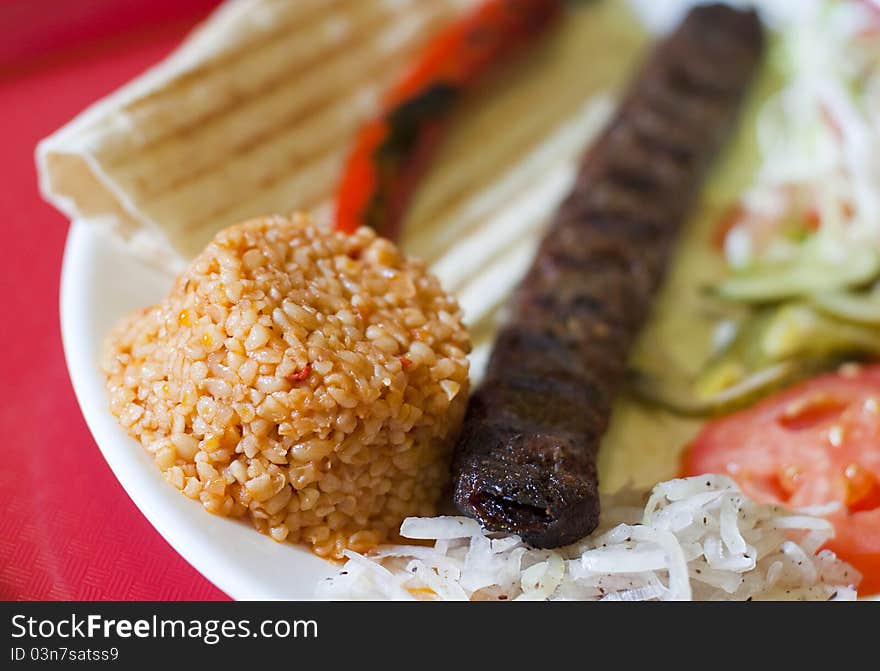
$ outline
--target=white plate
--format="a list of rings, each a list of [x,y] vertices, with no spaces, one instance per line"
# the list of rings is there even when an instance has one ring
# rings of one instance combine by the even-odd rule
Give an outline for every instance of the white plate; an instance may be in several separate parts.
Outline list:
[[[93,227],[74,222],[70,229],[64,256],[60,294],[62,335],[66,359],[76,396],[92,434],[119,482],[154,527],[184,558],[214,584],[235,599],[310,599],[320,578],[333,574],[334,567],[301,547],[289,543],[279,544],[255,532],[250,524],[207,514],[199,503],[186,498],[164,480],[150,455],[120,428],[109,411],[108,398],[96,363],[102,341],[116,320],[135,309],[158,302],[169,290],[173,279],[146,266]],[[502,198],[507,208],[488,216],[486,225],[461,244],[462,254],[471,255],[464,264],[459,253],[432,266],[447,287],[454,287],[467,315],[477,323],[480,315],[489,314],[496,298],[504,296],[518,275],[518,263],[524,268],[531,256],[531,248],[511,238],[510,216],[529,216],[532,222],[517,235],[537,237],[543,217],[549,216],[573,179],[577,153],[602,123],[602,100],[598,98],[535,150],[534,156],[544,162],[532,166],[527,187],[516,181],[523,177],[514,165],[498,180],[496,198],[512,185],[515,198]],[[653,31],[667,28],[692,0],[670,0],[666,3],[629,0]],[[485,359],[491,339],[484,333],[471,358],[473,380]],[[460,230],[441,218],[422,234],[430,242],[432,233],[442,242],[449,230]],[[509,252],[496,257],[487,239]],[[474,195],[473,203],[485,206],[484,199]]]
[[[238,600],[312,599],[318,580],[334,573],[334,567],[303,548],[289,543],[280,544],[256,532],[249,523],[207,514],[198,502],[189,499],[165,482],[151,456],[119,427],[109,410],[103,378],[97,367],[98,354],[103,339],[116,320],[138,307],[155,303],[167,293],[172,280],[135,259],[92,227],[74,222],[68,235],[62,268],[60,296],[62,336],[67,364],[80,407],[97,444],[117,478],[136,505],[163,537],[192,565],[209,580],[231,597]]]
[[[109,411],[107,394],[97,364],[101,342],[116,320],[136,308],[158,302],[170,287],[172,280],[134,259],[104,235],[81,223],[73,223],[68,234],[61,277],[60,300],[62,336],[67,365],[79,405],[95,440],[115,475],[135,504],[162,536],[191,564],[209,580],[231,597],[238,600],[311,599],[318,581],[333,572],[333,566],[303,548],[288,543],[280,544],[256,532],[249,523],[207,514],[199,503],[187,498],[163,479],[151,456],[120,428]]]

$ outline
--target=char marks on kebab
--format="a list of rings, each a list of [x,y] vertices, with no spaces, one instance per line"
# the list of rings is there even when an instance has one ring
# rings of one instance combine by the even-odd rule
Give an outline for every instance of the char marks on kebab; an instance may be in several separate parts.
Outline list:
[[[764,41],[758,15],[718,4],[693,8],[676,30],[657,45],[630,86],[614,119],[583,160],[574,189],[559,208],[527,274],[510,300],[508,321],[497,338],[483,385],[472,397],[454,461],[454,500],[460,511],[478,519],[489,530],[515,533],[536,547],[558,547],[587,536],[598,523],[599,502],[596,460],[599,443],[609,424],[612,402],[624,379],[628,355],[661,282],[676,238],[714,158],[734,125],[740,103],[761,59]]]

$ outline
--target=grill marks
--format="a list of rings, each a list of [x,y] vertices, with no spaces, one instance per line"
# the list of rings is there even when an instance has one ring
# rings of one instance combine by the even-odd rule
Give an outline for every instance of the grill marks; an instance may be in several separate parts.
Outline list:
[[[105,200],[123,220],[121,228],[126,238],[155,224],[176,252],[186,259],[199,251],[219,228],[270,211],[304,210],[330,199],[346,148],[357,128],[375,112],[375,98],[429,35],[452,19],[462,5],[461,0],[370,2],[351,0],[259,1],[251,12],[236,5],[216,13],[201,34],[228,38],[222,47],[204,56],[198,32],[183,49],[196,64],[165,75],[165,82],[134,87],[131,99],[120,98],[110,110],[81,122],[77,132],[88,141],[59,142],[60,154],[84,152]],[[87,210],[95,206],[83,198],[76,207]],[[125,132],[106,133],[118,127]]]
[[[245,91],[228,93],[229,103],[208,110],[171,132],[142,147],[139,153],[129,153],[108,164],[120,168],[120,173],[129,179],[140,177],[143,181],[138,197],[150,198],[180,191],[216,169],[218,159],[230,161],[260,149],[283,133],[298,129],[321,116],[331,116],[334,107],[346,104],[348,95],[358,80],[357,66],[368,72],[387,65],[393,56],[371,48],[388,22],[388,16],[377,12],[365,13],[352,23],[351,33],[345,38],[334,37],[328,27],[334,19],[333,13],[324,12],[315,17],[317,24],[289,26],[282,42],[297,34],[311,37],[315,44],[267,78]],[[196,157],[187,170],[175,172],[151,172],[145,180],[139,171],[142,167],[139,162],[145,155],[164,159],[182,142],[192,143],[193,149],[205,151],[204,157]],[[249,118],[259,106],[271,108],[267,116],[279,118],[266,127],[254,125],[258,132],[238,130],[246,125],[236,125],[226,144],[220,147],[222,154],[213,154],[216,143],[216,130],[234,120]],[[258,48],[265,51],[280,38],[274,37]],[[281,100],[287,97],[287,107],[267,103],[272,99]],[[347,76],[353,71],[352,77],[340,80],[339,71],[344,69]],[[198,71],[202,76],[214,68],[202,67]],[[187,82],[195,78],[188,72],[183,81]],[[309,96],[302,96],[303,89],[314,93]],[[177,83],[168,90],[174,91],[181,85]],[[314,32],[325,33],[316,40]],[[156,161],[164,166],[167,160]],[[336,75],[329,78],[324,72]],[[345,51],[338,47],[345,43]],[[278,116],[278,108],[285,110]]]
[[[599,505],[595,456],[610,418],[611,404],[624,375],[628,353],[660,283],[678,229],[696,195],[707,166],[732,126],[740,99],[759,61],[763,39],[756,15],[715,5],[694,9],[671,37],[661,43],[636,79],[612,124],[583,162],[574,190],[560,207],[530,269],[511,300],[511,319],[498,337],[483,386],[472,398],[454,465],[455,501],[461,511],[478,518],[488,529],[518,533],[532,545],[549,548],[573,542],[592,531],[598,521]]]

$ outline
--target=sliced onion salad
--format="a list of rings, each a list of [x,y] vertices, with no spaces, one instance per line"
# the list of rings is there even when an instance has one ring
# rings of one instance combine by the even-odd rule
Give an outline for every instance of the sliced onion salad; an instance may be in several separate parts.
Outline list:
[[[854,600],[860,575],[821,546],[834,534],[830,523],[805,512],[792,512],[781,507],[753,503],[726,476],[708,475],[660,483],[647,496],[626,492],[604,499],[600,526],[591,536],[564,548],[549,550],[527,547],[517,536],[487,533],[473,520],[460,517],[409,518],[402,525],[401,536],[434,542],[432,547],[409,545],[385,546],[367,555],[347,551],[348,562],[334,576],[319,584],[317,596],[325,599],[514,601],[519,600],[590,600],[629,601],[658,600]]]

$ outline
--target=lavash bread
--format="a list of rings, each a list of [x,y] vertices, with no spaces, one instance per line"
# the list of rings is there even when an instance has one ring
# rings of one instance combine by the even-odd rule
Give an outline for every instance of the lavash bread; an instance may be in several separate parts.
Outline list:
[[[165,61],[90,108],[37,146],[41,193],[69,217],[111,229],[136,254],[171,270],[179,270],[183,261],[196,255],[219,229],[258,214],[314,209],[329,200],[346,150],[358,126],[376,112],[378,96],[426,38],[474,0],[232,0],[221,7]]]

